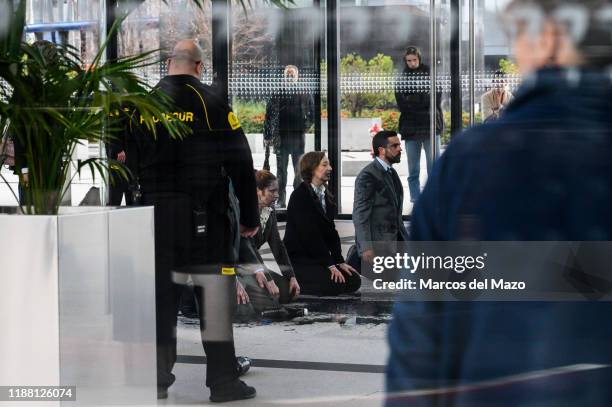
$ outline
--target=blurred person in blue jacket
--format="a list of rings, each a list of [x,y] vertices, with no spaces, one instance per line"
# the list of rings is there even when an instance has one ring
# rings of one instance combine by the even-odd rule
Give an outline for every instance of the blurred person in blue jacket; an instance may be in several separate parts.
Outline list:
[[[612,117],[612,3],[608,0],[512,0],[504,14],[514,54],[524,80],[513,101],[499,120],[470,129],[455,137],[437,163],[413,213],[410,238],[415,241],[612,241]],[[390,353],[386,379],[386,406],[539,406],[612,406],[612,323],[612,302],[397,302],[389,332]],[[567,368],[572,371],[550,376],[551,369]],[[544,370],[549,374],[533,375]]]

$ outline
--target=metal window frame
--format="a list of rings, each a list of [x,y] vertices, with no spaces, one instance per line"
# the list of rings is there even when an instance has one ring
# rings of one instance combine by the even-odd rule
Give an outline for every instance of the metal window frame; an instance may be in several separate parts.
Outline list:
[[[450,16],[451,29],[450,48],[450,64],[451,86],[450,99],[451,97],[451,137],[462,130],[462,112],[463,114],[462,101],[461,70],[461,19],[460,6],[461,0],[450,0],[451,11]]]
[[[338,215],[338,210],[341,204],[341,158],[340,133],[341,135],[340,104],[340,65],[339,16],[339,5],[338,0],[326,0],[326,32],[327,36],[326,41],[327,59],[327,99],[328,121],[328,156],[332,169],[332,175],[328,186],[335,198],[336,203],[334,216]]]
[[[231,2],[228,0],[212,0],[212,57],[213,81],[220,95],[229,103],[229,73],[231,69]]]

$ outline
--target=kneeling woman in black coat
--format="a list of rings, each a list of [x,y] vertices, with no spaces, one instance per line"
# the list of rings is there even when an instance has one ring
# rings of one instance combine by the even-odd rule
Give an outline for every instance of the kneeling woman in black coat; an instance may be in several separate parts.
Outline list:
[[[341,252],[340,239],[333,220],[333,203],[326,187],[332,168],[324,152],[308,152],[301,158],[299,167],[303,182],[292,192],[287,209],[287,222],[284,242],[297,278],[300,282],[303,294],[320,295],[334,295],[353,292],[359,289],[361,282],[360,276],[353,267],[346,264]]]

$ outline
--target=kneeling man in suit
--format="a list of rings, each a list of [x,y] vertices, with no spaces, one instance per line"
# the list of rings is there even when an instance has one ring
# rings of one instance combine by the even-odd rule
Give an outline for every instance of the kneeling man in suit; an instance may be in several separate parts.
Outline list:
[[[402,149],[400,139],[395,131],[380,131],[374,137],[372,143],[374,160],[359,172],[355,182],[353,214],[357,252],[362,261],[372,263],[374,255],[372,243],[385,241],[394,242],[408,240],[408,234],[402,219],[403,197],[403,188],[399,177],[392,165],[400,162]]]

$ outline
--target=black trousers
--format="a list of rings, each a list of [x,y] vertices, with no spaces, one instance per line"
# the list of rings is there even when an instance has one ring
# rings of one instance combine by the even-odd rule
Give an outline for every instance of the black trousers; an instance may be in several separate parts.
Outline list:
[[[192,224],[191,220],[192,212],[191,199],[186,194],[170,193],[144,193],[143,204],[155,206],[155,235],[156,293],[157,377],[158,387],[167,388],[176,380],[172,372],[177,357],[176,350],[177,340],[176,336],[177,316],[182,285],[173,282],[173,271],[187,265],[192,258]],[[229,341],[217,342],[202,341],[207,358],[206,385],[210,387],[236,380],[238,371],[233,340]],[[198,295],[199,307],[203,309],[202,298]],[[212,230],[217,230],[223,226],[215,226]],[[223,244],[223,239],[215,239]]]
[[[333,296],[346,293],[351,293],[357,291],[361,285],[361,279],[359,274],[354,273],[350,276],[342,272],[345,279],[345,283],[337,283],[331,280],[331,273],[328,268],[319,264],[313,264],[309,262],[297,262],[292,260],[295,274],[300,284],[302,294],[322,296]]]
[[[109,184],[109,206],[120,206],[122,201],[123,195],[125,194],[126,205],[128,206],[132,205],[132,195],[129,190],[129,182],[121,177],[115,176],[114,180],[114,184]]]
[[[286,196],[287,174],[287,170],[289,159],[289,154],[291,157],[294,173],[293,186],[294,190],[299,186],[302,181],[299,171],[299,161],[304,152],[304,147],[298,143],[288,143],[288,145],[281,144],[281,150],[279,154],[277,154],[277,177],[279,188],[279,199],[278,201],[281,207],[286,207]],[[296,133],[293,137],[304,137],[302,134]]]

